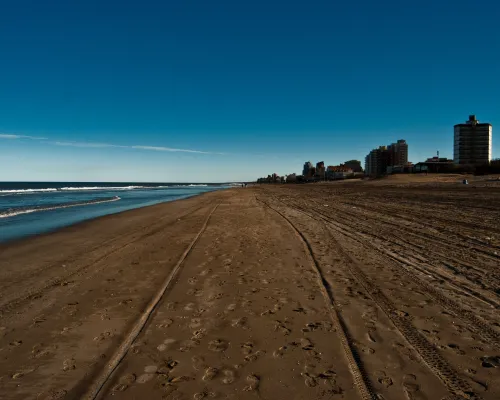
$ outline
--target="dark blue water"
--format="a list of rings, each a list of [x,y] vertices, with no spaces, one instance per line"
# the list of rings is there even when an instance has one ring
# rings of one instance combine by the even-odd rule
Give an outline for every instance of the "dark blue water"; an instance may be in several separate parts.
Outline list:
[[[34,182],[0,182],[0,242],[46,232],[96,217],[164,202],[185,198],[205,192],[222,189],[229,186],[218,184],[178,184],[116,183]]]

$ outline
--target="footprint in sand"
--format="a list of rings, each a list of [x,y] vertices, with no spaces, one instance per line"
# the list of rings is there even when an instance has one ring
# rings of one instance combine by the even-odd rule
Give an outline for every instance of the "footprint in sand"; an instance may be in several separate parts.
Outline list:
[[[75,359],[71,358],[72,359],[68,359],[64,360],[63,365],[63,370],[66,371],[72,370],[76,369],[76,363]]]
[[[146,373],[144,374],[143,374],[137,378],[137,383],[142,384],[146,383],[154,378],[155,374],[153,373]]]
[[[180,348],[179,346],[179,351],[184,352],[188,352],[200,344],[200,341],[195,339],[191,339],[182,342]]]
[[[481,357],[482,365],[482,367],[487,368],[496,368],[500,367],[500,356],[483,356],[485,357]]]
[[[202,379],[205,381],[210,381],[214,379],[218,374],[218,369],[214,367],[208,367],[205,371],[204,375]]]
[[[266,352],[262,350],[259,350],[254,353],[250,354],[245,357],[245,361],[248,362],[253,362],[260,358],[266,354]]]
[[[92,340],[100,342],[105,340],[111,337],[112,335],[112,333],[108,331],[101,333]]]
[[[157,325],[158,328],[163,329],[170,327],[173,323],[173,320],[171,319],[165,319],[163,322]]]
[[[228,384],[226,385],[234,383],[235,379],[236,379],[234,370],[226,369],[222,371],[224,376],[221,383]]]
[[[193,332],[192,340],[200,340],[204,337],[206,336],[206,329],[202,328]]]
[[[124,391],[131,385],[136,381],[136,375],[134,374],[126,374],[120,378],[118,384],[113,387],[112,391],[116,392],[119,391]]]
[[[456,354],[460,355],[464,355],[466,354],[465,351],[461,350],[459,346],[455,344],[451,343],[453,344],[448,344],[448,348],[452,349]]]
[[[291,330],[284,325],[286,324],[280,321],[275,321],[275,325],[274,330],[277,331],[281,332],[283,335],[288,336],[291,332]]]
[[[306,338],[301,338],[300,341],[302,349],[307,351],[315,349],[314,348],[314,346],[310,340]]]
[[[408,374],[403,377],[403,389],[408,400],[422,400],[427,399],[427,396],[420,392],[420,387],[417,383],[417,379],[415,375],[411,374]]]
[[[287,346],[282,346],[273,352],[273,357],[278,358],[282,358],[284,355],[287,349]]]
[[[196,329],[202,326],[202,320],[199,318],[192,318],[189,324],[189,328],[194,329]]]
[[[393,312],[395,313],[393,314],[395,314],[400,317],[407,317],[410,315],[406,312],[401,310],[397,310]]]
[[[28,368],[30,369],[26,369],[18,371],[11,375],[11,378],[14,379],[19,379],[30,373],[34,372],[37,369],[35,368]]]
[[[304,382],[307,387],[314,387],[318,385],[318,382],[315,376],[313,376],[308,373],[304,373],[305,378]]]
[[[307,323],[305,326],[305,328],[302,328],[302,332],[306,333],[308,332],[312,332],[318,330],[322,328],[322,323],[320,322],[313,322],[311,323]]]
[[[253,301],[249,300],[246,299],[241,302],[241,306],[244,308],[251,307],[249,306],[253,303],[251,302]]]
[[[222,293],[218,293],[214,295],[209,297],[210,302],[212,300],[219,300],[223,298],[224,296],[224,294]]]
[[[195,285],[197,282],[198,281],[197,278],[193,277],[192,277],[188,279],[188,283],[191,285]]]
[[[254,391],[258,390],[260,383],[260,379],[257,375],[253,374],[249,374],[246,379],[248,383],[248,386],[247,386],[242,390],[247,391]]]
[[[157,372],[158,371],[158,367],[155,365],[149,365],[151,366],[147,366],[144,368],[144,372],[147,373],[151,373],[153,374]]]
[[[49,355],[53,353],[57,350],[57,345],[53,345],[45,347],[43,344],[38,344],[33,346],[32,351],[32,358],[40,358],[44,356]]]
[[[378,371],[377,374],[378,378],[377,379],[380,384],[387,388],[393,385],[393,380],[389,377],[387,375],[384,371]]]
[[[231,325],[232,327],[236,328],[249,329],[248,324],[247,326],[248,318],[246,317],[242,317],[237,319],[232,320]]]
[[[198,371],[206,367],[206,363],[203,357],[199,356],[194,356],[191,358],[193,369],[194,369],[197,371]]]
[[[241,346],[242,353],[245,355],[248,355],[252,353],[253,351],[253,343],[251,342],[245,342],[247,343],[243,343]]]
[[[364,345],[364,344],[357,342],[355,345],[359,351],[360,351],[366,354],[374,354],[375,352],[375,350],[374,349]]]
[[[211,341],[210,341],[208,345],[208,349],[215,352],[222,352],[226,350],[227,350],[228,346],[229,346],[227,341],[220,339],[216,339]]]
[[[172,338],[166,338],[163,343],[158,346],[157,349],[160,351],[164,351],[168,349],[173,344],[177,341],[176,340]]]
[[[207,275],[212,272],[212,269],[206,269],[208,270],[204,270],[200,272],[199,276],[203,276],[202,277]]]
[[[234,304],[230,304],[226,307],[226,311],[231,312],[235,310],[237,306],[237,305],[233,303]]]

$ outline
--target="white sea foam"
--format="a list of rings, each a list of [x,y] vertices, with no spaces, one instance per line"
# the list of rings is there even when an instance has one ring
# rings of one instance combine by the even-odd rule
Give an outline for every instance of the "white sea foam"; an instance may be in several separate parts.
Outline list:
[[[84,206],[104,203],[117,201],[122,199],[118,196],[114,196],[113,198],[98,199],[82,202],[70,203],[66,204],[52,205],[30,208],[19,208],[11,209],[1,212],[0,210],[0,218],[5,218],[12,217],[18,215],[31,213],[36,212],[47,211],[67,208],[79,206]]]
[[[13,193],[20,193],[18,194],[24,193],[28,194],[38,192],[55,192],[58,190],[55,188],[44,188],[42,189],[16,189],[4,190],[0,190],[0,193],[8,194]]]
[[[63,187],[59,189],[62,191],[75,191],[96,190],[130,190],[142,188],[148,188],[150,187],[139,186],[129,186],[109,187],[99,186],[96,186],[92,187]]]
[[[152,189],[150,190],[159,189],[177,188],[190,187],[207,187],[207,184],[186,184],[184,185],[170,185],[148,186],[104,186],[74,187],[48,188],[19,189],[12,189],[0,190],[0,196],[33,194],[40,193],[68,192],[75,191],[75,192],[82,191],[114,191],[144,189]]]

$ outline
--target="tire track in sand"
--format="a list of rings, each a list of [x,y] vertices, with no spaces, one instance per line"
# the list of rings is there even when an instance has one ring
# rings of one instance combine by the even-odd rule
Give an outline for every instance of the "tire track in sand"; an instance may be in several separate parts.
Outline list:
[[[221,203],[219,203],[210,212],[200,230],[178,261],[171,273],[161,286],[138,320],[119,346],[117,350],[94,381],[90,388],[82,398],[88,400],[93,400],[98,397],[102,389],[112,374],[116,369],[127,353],[131,346],[146,324],[167,290],[171,285],[185,260],[205,230],[211,217]]]
[[[337,222],[320,212],[315,211],[314,214],[325,223],[334,227],[334,230],[362,244],[370,247],[382,254],[388,257],[399,265],[403,267],[401,271],[409,277],[414,283],[419,285],[427,296],[438,303],[450,313],[468,324],[469,328],[477,334],[481,336],[485,341],[497,347],[500,346],[500,334],[486,322],[476,316],[473,312],[466,310],[453,300],[446,296],[438,289],[424,281],[411,270],[410,266],[414,266],[412,262],[396,254],[377,245],[371,241],[365,239],[350,227],[342,226]],[[278,200],[283,204],[314,219],[312,215],[305,211],[299,205],[292,205],[282,201]]]
[[[88,263],[65,275],[53,278],[40,287],[31,289],[23,294],[0,305],[0,316],[4,316],[13,311],[15,307],[21,306],[24,302],[38,298],[42,296],[44,292],[53,287],[62,285],[70,279],[80,275],[86,271],[90,267],[106,259],[110,256],[127,247],[143,239],[151,236],[161,231],[166,227],[172,225],[180,218],[184,218],[195,213],[205,206],[201,206],[193,209],[180,216],[174,217],[164,225],[159,226],[142,234],[137,237],[133,236],[141,231],[147,230],[143,227],[134,230],[126,235],[132,238],[121,245],[110,250]],[[113,238],[104,242],[100,245],[91,250],[91,252],[109,245],[119,240],[119,238]],[[158,225],[167,217],[161,217],[154,225]],[[56,266],[56,263],[44,269],[46,270]],[[68,260],[63,260],[57,264],[68,263]],[[34,271],[33,275],[38,275],[41,271]],[[22,278],[26,279],[32,276]]]
[[[285,215],[262,200],[256,198],[256,200],[262,203],[283,218],[291,228],[302,243],[313,269],[317,276],[318,283],[327,307],[330,311],[329,313],[334,326],[341,342],[354,383],[362,400],[376,400],[377,398],[361,363],[356,350],[353,345],[348,332],[333,299],[330,287],[323,275],[309,243],[305,237],[301,232]]]
[[[469,384],[460,378],[454,370],[438,352],[433,345],[428,342],[426,338],[417,331],[410,322],[396,313],[397,309],[379,288],[373,284],[369,278],[364,274],[358,264],[342,247],[338,241],[331,236],[339,251],[348,262],[347,265],[352,275],[370,296],[377,305],[387,316],[405,339],[417,352],[422,360],[429,368],[444,384],[452,394],[463,399],[470,399],[479,400],[481,397],[474,393]],[[325,225],[330,232],[330,228],[321,217],[317,218],[299,208],[293,207],[281,201],[285,205]]]

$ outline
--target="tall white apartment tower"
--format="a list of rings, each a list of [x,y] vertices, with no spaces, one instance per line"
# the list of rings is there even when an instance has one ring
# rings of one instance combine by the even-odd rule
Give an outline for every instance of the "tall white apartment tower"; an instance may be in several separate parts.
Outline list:
[[[480,123],[476,119],[475,115],[470,115],[469,120],[462,124],[458,124],[454,126],[454,162],[457,164],[480,165],[487,164],[491,161],[492,155],[492,125],[488,123]]]

